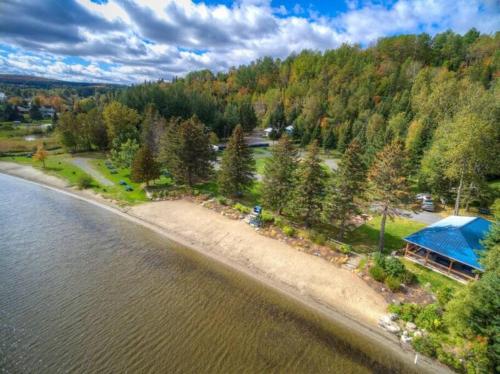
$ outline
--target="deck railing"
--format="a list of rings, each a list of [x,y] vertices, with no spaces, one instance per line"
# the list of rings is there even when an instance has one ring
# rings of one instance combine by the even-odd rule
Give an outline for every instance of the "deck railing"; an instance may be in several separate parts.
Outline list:
[[[405,252],[405,257],[413,262],[417,263],[425,267],[427,267],[442,274],[458,281],[462,283],[466,283],[470,281],[478,278],[478,275],[474,276],[458,270],[453,269],[452,264],[450,266],[446,266],[431,260],[428,255],[423,256],[411,251],[407,248]]]

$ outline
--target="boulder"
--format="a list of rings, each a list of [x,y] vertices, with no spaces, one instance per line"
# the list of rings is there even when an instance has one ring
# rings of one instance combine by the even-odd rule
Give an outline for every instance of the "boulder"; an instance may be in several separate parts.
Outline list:
[[[417,326],[412,322],[407,322],[405,326],[407,330],[412,331],[412,332],[416,330]]]
[[[401,342],[405,344],[409,344],[412,340],[412,337],[403,334],[401,337]]]

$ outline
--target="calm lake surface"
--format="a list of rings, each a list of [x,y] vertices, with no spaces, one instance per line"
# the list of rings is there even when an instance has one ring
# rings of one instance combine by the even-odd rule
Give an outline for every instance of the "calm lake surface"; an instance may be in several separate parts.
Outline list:
[[[167,241],[163,238],[107,211],[68,196],[7,176],[0,174],[0,373],[57,373],[61,372],[92,373],[251,373],[274,372],[297,373],[368,373],[409,372],[405,367],[380,348],[269,289],[201,256]]]

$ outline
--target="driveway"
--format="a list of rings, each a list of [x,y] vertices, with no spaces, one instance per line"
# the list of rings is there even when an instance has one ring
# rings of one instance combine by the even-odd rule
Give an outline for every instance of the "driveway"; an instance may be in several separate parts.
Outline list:
[[[83,158],[74,158],[73,157],[72,162],[77,166],[93,177],[98,183],[104,186],[112,186],[115,184],[112,182],[103,175],[98,171],[94,169],[92,165],[88,162],[90,160]]]
[[[429,225],[434,223],[442,219],[443,219],[443,217],[437,213],[433,212],[421,211],[414,212],[406,210],[400,210],[400,211],[404,217],[423,223]]]

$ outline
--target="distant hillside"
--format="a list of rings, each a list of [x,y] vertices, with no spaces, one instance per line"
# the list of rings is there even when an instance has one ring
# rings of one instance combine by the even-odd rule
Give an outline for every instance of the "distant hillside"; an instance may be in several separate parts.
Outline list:
[[[13,85],[23,87],[48,89],[66,87],[79,88],[83,87],[94,88],[114,88],[119,87],[119,85],[102,83],[76,82],[65,81],[41,77],[22,75],[0,74],[0,84],[7,85]]]

